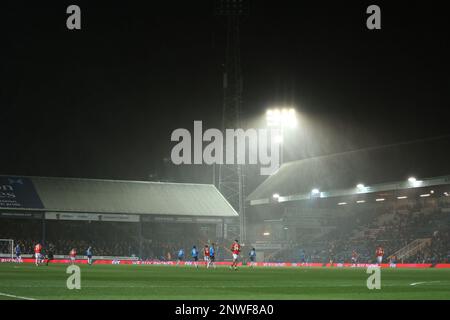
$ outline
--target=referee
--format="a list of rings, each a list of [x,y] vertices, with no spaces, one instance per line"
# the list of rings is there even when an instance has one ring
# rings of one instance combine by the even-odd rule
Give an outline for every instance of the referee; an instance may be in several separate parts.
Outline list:
[[[50,261],[54,260],[54,255],[52,249],[50,248],[47,254],[46,265],[47,266],[48,266]]]

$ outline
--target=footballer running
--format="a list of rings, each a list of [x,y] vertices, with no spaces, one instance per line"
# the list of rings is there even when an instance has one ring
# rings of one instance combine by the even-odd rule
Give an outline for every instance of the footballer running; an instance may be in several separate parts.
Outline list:
[[[192,249],[191,254],[193,262],[193,263],[196,267],[197,269],[198,267],[198,257],[199,253],[195,245],[194,245]]]
[[[91,265],[92,265],[93,261],[92,258],[93,254],[92,252],[92,248],[90,245],[86,251],[86,255],[88,264]]]
[[[204,256],[204,260],[206,264],[206,268],[209,268],[210,264],[210,249],[208,245],[206,244],[203,250]]]
[[[17,244],[15,248],[16,262],[19,263],[23,263],[23,261],[21,255],[21,249],[19,244]]]
[[[380,265],[381,265],[381,264],[383,260],[384,253],[384,249],[380,246],[376,249],[376,254],[377,264]]]
[[[38,266],[42,261],[42,257],[41,253],[42,249],[42,245],[39,243],[37,244],[36,244],[34,249],[35,255],[35,265]]]
[[[209,249],[209,267],[211,267],[216,268],[215,263],[215,249],[214,244],[213,242]]]
[[[75,264],[76,256],[77,256],[77,252],[75,248],[73,248],[70,252],[69,254],[70,258],[70,262],[73,266]]]
[[[177,257],[177,261],[176,265],[178,265],[183,261],[184,257],[184,249],[180,248],[182,249],[179,249]]]
[[[236,239],[232,245],[231,248],[232,253],[233,261],[230,267],[232,269],[237,270],[237,266],[240,252],[241,251],[241,247],[237,239]]]
[[[256,263],[255,264],[256,260],[256,250],[257,249],[253,248],[252,249],[249,253],[250,264],[249,265],[250,267],[254,267]]]

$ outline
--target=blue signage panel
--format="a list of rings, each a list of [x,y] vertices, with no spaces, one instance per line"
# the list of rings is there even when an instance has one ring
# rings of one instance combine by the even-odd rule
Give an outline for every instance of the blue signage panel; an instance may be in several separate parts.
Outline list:
[[[17,177],[0,177],[0,208],[19,208],[42,209],[44,208],[41,199],[40,199],[32,182],[29,178]]]

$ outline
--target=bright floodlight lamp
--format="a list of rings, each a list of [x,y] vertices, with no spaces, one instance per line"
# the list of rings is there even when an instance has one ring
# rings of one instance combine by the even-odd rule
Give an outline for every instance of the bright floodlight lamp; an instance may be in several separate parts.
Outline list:
[[[283,143],[283,139],[284,140],[282,135],[281,134],[276,136],[275,137],[275,142],[279,144]]]
[[[357,188],[360,189],[364,189],[365,188],[364,184],[360,183],[361,184],[357,184]]]
[[[320,190],[316,188],[312,189],[311,193],[314,195],[318,195],[320,192]]]
[[[278,193],[274,193],[276,194],[273,194],[273,198],[275,199],[279,199],[280,195]]]
[[[412,184],[416,183],[417,181],[418,180],[414,177],[410,177],[409,179],[408,177],[408,182]]]
[[[266,115],[267,127],[287,128],[294,128],[297,124],[296,114],[295,109],[291,108],[284,108],[280,109],[276,108],[267,110]]]
[[[263,234],[264,236],[268,236],[271,234],[268,232],[264,232]]]

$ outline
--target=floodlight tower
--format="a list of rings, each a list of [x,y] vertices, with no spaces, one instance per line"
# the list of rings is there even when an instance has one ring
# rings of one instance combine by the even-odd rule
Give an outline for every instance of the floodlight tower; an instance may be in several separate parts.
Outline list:
[[[227,29],[227,38],[225,58],[223,78],[223,111],[222,125],[223,133],[227,129],[241,128],[241,113],[243,84],[241,68],[240,53],[240,23],[241,17],[248,14],[248,0],[216,0],[215,14],[226,17]],[[219,190],[235,209],[239,214],[239,233],[240,241],[244,243],[246,239],[245,210],[245,199],[244,169],[243,165],[235,164],[231,165],[222,163],[219,167]],[[226,153],[226,147],[223,152]]]

